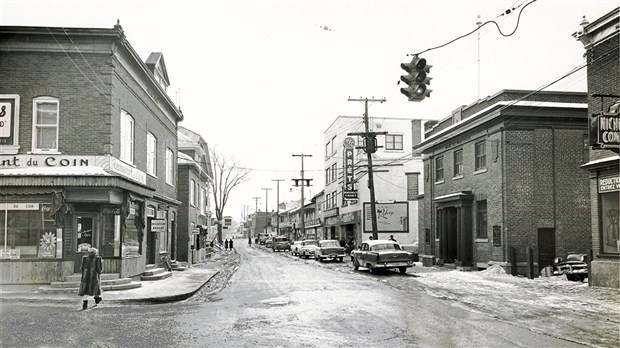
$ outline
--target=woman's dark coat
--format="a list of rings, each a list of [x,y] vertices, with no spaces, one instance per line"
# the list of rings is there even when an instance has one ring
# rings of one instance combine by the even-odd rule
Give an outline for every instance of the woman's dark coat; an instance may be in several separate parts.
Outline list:
[[[101,295],[100,279],[100,275],[103,271],[102,262],[102,258],[97,255],[85,255],[82,259],[81,271],[82,271],[81,281],[79,290],[78,295],[83,296],[81,295],[97,296]]]

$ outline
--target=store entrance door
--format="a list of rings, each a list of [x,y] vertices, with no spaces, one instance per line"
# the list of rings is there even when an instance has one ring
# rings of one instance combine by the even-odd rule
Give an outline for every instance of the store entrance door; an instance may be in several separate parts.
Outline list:
[[[96,214],[85,213],[85,214],[76,213],[74,221],[76,241],[77,248],[74,259],[74,273],[80,273],[82,257],[87,254],[80,252],[82,246],[87,246],[99,249],[98,240],[97,218]]]

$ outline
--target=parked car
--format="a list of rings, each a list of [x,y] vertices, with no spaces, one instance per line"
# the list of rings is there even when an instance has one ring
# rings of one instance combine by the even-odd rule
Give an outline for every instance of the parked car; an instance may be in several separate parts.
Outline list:
[[[412,244],[401,244],[401,248],[406,251],[408,251],[414,254],[414,262],[418,262],[419,260],[419,245],[418,241],[417,241]]]
[[[299,249],[298,254],[300,258],[308,258],[312,257],[313,258],[315,257],[315,253],[318,248],[318,240],[303,240],[300,248]]]
[[[403,250],[398,243],[390,240],[376,240],[363,242],[357,250],[352,251],[351,256],[355,271],[360,267],[367,267],[371,273],[375,273],[377,269],[398,269],[401,274],[405,274],[408,267],[414,266],[414,254]]]
[[[569,254],[565,260],[559,257],[554,259],[553,269],[554,268],[553,275],[560,275],[565,274],[568,280],[582,281],[588,277],[587,254]]]
[[[265,244],[266,240],[269,236],[267,233],[261,233],[259,234],[258,243],[262,245]]]
[[[272,241],[273,241],[272,237],[267,237],[265,240],[264,244],[266,248],[271,248],[272,246]]]
[[[299,249],[300,249],[302,245],[302,241],[295,241],[291,244],[290,251],[291,255],[295,255],[294,256],[299,254]]]
[[[272,238],[272,248],[273,252],[282,250],[287,251],[285,250],[290,250],[290,246],[291,246],[287,237],[285,236],[276,236]]]
[[[345,251],[344,247],[341,247],[339,241],[335,240],[318,240],[318,247],[315,252],[315,259],[321,262],[326,259],[330,259],[337,260],[340,262],[342,262],[345,255]]]

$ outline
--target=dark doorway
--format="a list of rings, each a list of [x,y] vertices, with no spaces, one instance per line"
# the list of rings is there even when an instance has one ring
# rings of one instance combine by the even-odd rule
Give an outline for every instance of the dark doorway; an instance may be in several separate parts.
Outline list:
[[[457,258],[458,235],[457,233],[458,229],[457,220],[457,210],[454,206],[449,208],[445,209],[446,217],[446,236],[445,240],[446,246],[446,255],[443,262],[453,263]]]
[[[555,257],[556,257],[555,250],[555,229],[551,228],[538,228],[538,258],[539,270],[541,270],[547,266],[551,266]]]
[[[99,248],[98,239],[97,219],[95,214],[76,213],[75,218],[75,223],[76,233],[74,234],[76,237],[76,244],[77,248],[74,261],[74,272],[79,273],[81,272],[81,265],[82,257],[87,254],[79,251],[82,245],[87,245],[95,248]]]
[[[158,233],[152,232],[152,221],[155,218],[149,217],[147,219],[146,244],[147,242],[146,249],[146,264],[156,264],[157,243],[157,239]]]

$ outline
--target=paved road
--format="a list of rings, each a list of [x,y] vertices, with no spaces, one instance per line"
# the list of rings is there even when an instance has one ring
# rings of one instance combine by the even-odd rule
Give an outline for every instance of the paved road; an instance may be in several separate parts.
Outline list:
[[[227,287],[215,295],[207,295],[209,290],[205,289],[186,301],[159,305],[109,305],[85,311],[65,306],[3,305],[0,321],[1,347],[170,347],[402,347],[581,347],[575,344],[530,331],[490,317],[469,311],[421,293],[398,290],[364,274],[340,272],[308,262],[268,252],[263,248],[240,245],[237,249],[241,260],[239,269],[234,273]]]

